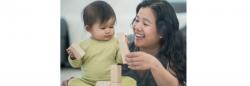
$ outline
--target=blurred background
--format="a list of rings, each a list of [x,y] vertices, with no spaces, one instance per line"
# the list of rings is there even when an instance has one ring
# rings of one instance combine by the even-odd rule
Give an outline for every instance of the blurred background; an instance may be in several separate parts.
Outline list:
[[[80,75],[80,69],[73,69],[69,64],[67,59],[68,53],[67,55],[66,50],[72,42],[77,42],[81,40],[87,39],[90,35],[84,28],[84,26],[83,21],[81,16],[83,8],[90,3],[97,0],[61,0],[61,13],[60,17],[61,17],[60,23],[61,27],[60,26],[61,36],[61,53],[61,63],[61,80],[63,80],[67,79],[72,76]],[[136,14],[136,6],[143,0],[103,0],[110,4],[113,9],[114,9],[117,19],[115,27],[115,33],[121,32],[125,32],[128,36],[128,34],[133,34],[131,26],[131,23]],[[177,15],[179,22],[179,27],[181,31],[185,34],[186,34],[186,0],[167,0],[174,8],[177,14]]]

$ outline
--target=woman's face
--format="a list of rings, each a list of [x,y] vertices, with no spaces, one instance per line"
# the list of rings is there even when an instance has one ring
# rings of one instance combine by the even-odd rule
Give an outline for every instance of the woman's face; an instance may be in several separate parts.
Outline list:
[[[148,7],[143,7],[145,8],[140,8],[139,12],[138,12],[134,22],[133,23],[133,29],[135,36],[135,45],[140,48],[146,48],[151,47],[158,46],[160,42],[160,37],[157,31],[156,26],[156,19],[153,13],[153,10],[152,9]]]

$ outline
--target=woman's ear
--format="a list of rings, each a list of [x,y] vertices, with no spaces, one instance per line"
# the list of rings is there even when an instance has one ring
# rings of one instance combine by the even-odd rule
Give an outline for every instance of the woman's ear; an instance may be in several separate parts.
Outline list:
[[[164,37],[161,35],[158,37],[161,39]]]

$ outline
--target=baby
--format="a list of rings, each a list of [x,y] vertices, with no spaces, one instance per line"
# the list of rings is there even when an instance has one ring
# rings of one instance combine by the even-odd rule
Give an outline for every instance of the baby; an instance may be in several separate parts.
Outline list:
[[[72,67],[79,68],[81,68],[82,72],[82,74],[80,78],[76,78],[70,79],[68,85],[71,86],[90,86],[95,85],[96,81],[106,81],[110,80],[110,68],[112,64],[115,64],[122,63],[121,55],[119,53],[119,49],[118,40],[114,38],[114,31],[115,33],[114,27],[116,19],[116,15],[115,15],[114,11],[110,5],[103,1],[96,1],[86,6],[86,7],[83,11],[83,17],[85,29],[92,35],[89,39],[81,41],[79,45],[79,46],[82,50],[81,55],[76,55],[71,47],[68,48],[67,51],[69,53],[69,57],[68,59]]]

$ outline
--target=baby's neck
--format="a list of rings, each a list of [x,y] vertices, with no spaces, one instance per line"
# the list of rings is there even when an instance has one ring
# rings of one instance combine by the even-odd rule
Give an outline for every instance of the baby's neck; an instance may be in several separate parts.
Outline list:
[[[97,41],[109,41],[113,39],[113,36],[111,39],[107,40],[103,40],[95,39],[95,38],[91,36],[90,39]]]

